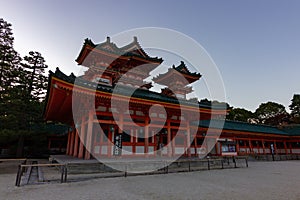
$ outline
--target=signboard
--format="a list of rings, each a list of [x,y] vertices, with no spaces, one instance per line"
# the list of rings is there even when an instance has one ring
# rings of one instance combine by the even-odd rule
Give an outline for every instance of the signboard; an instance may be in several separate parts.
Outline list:
[[[114,141],[114,146],[113,155],[116,156],[120,156],[122,153],[122,135],[120,134],[115,134]]]
[[[231,139],[224,138],[224,140],[222,137],[221,141],[219,138],[219,142],[221,143],[221,155],[224,156],[237,156],[236,147],[236,143]]]

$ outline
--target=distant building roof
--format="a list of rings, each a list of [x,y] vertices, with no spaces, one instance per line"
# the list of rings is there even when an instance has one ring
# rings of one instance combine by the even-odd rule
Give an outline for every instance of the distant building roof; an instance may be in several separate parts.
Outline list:
[[[273,134],[286,135],[290,135],[288,132],[281,130],[276,127],[264,125],[257,124],[253,124],[242,122],[233,121],[225,120],[223,129],[226,130],[244,131],[249,132],[264,133]],[[219,120],[202,120],[199,122],[199,126],[202,127],[209,128],[207,127],[218,128],[222,125],[221,122],[223,121]],[[194,122],[195,125],[198,122]]]
[[[294,136],[300,136],[300,124],[295,124],[297,125],[292,125],[284,126],[282,129],[283,131],[288,133],[289,135]]]

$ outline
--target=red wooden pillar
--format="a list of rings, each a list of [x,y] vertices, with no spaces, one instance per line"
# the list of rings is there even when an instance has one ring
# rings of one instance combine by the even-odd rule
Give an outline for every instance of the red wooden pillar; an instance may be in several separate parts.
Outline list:
[[[235,137],[234,139],[236,143],[236,151],[239,156],[240,152],[239,139],[238,141]]]
[[[91,158],[91,154],[89,153],[91,153],[93,149],[92,148],[92,144],[93,128],[93,123],[94,119],[93,115],[93,113],[92,109],[89,113],[88,120],[88,124],[86,136],[86,148],[85,159],[89,159]]]
[[[149,125],[148,127],[149,122],[149,118],[147,116],[145,120],[145,124],[144,131],[145,133],[144,138],[145,136],[144,140],[145,146],[144,152],[146,157],[148,157],[149,143]]]
[[[292,143],[290,141],[289,144],[290,154],[292,154]]]
[[[74,133],[75,130],[73,129],[71,133],[70,148],[70,150],[69,155],[73,155],[74,145],[75,134]]]
[[[262,144],[263,152],[264,156],[266,154],[265,147],[265,143],[264,145],[265,141],[263,140],[262,139]]]
[[[48,150],[52,149],[51,148],[52,138],[50,136],[48,139]]]
[[[172,151],[171,136],[171,131],[170,122],[168,118],[167,120],[167,153],[168,157],[171,157],[172,155]]]
[[[282,142],[284,143],[285,154],[287,155],[288,153],[286,141]]]
[[[85,119],[83,115],[82,117],[80,131],[80,143],[79,147],[78,158],[83,158],[84,151],[85,135],[85,128],[84,119]]]
[[[171,130],[171,142],[172,146],[171,144],[172,148],[172,156],[175,156],[175,136],[176,136],[174,132],[173,133],[171,128],[170,132]]]
[[[70,145],[71,135],[70,130],[68,130],[68,134],[67,147],[66,154],[69,155],[70,155]]]
[[[222,154],[222,150],[220,144],[221,146],[220,142],[217,141],[217,137],[216,140],[215,146],[216,152],[216,154],[219,156],[223,155]]]
[[[73,156],[76,157],[78,156],[78,149],[79,137],[77,129],[74,127],[75,132],[75,136],[74,149]]]
[[[248,140],[250,152],[251,154],[253,151],[252,143],[250,139]]]
[[[188,120],[187,122],[187,153],[188,157],[191,157],[191,152],[190,147],[191,143],[190,138],[190,125]]]
[[[277,147],[275,139],[273,142],[274,144],[274,148],[275,154],[278,154]]]
[[[198,135],[197,137],[198,132],[196,132],[195,135],[194,139],[195,151],[195,156],[198,157],[198,145],[197,141]]]

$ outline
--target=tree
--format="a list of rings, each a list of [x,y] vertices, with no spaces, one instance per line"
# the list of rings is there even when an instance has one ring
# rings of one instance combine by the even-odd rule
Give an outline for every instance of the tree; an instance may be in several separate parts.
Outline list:
[[[45,64],[45,60],[39,52],[29,51],[29,56],[25,56],[24,59],[25,62],[22,65],[27,74],[26,76],[27,96],[32,98],[35,99],[41,100],[45,97],[47,86],[47,78],[44,74],[45,70],[48,66]]]
[[[1,100],[9,93],[8,90],[13,87],[17,86],[19,80],[17,74],[18,76],[18,72],[20,69],[20,63],[21,59],[17,52],[14,50],[13,45],[14,39],[11,27],[11,24],[5,21],[1,18],[0,19],[0,93],[1,91],[0,96]]]
[[[263,103],[256,109],[255,114],[255,115],[260,122],[260,123],[272,125],[277,125],[275,121],[278,121],[280,121],[279,116],[283,116],[281,117],[284,118],[289,114],[286,111],[285,107],[283,105],[273,102],[266,102],[268,103]],[[276,119],[274,122],[274,120],[271,119]]]
[[[294,94],[291,105],[289,105],[289,107],[291,111],[292,116],[300,116],[300,94]]]
[[[18,100],[20,96],[23,96],[24,86],[21,81],[19,75],[22,71],[20,64],[21,59],[16,51],[14,50],[13,45],[14,39],[11,27],[9,23],[0,18],[0,122],[1,120],[0,127],[2,129],[14,129],[22,124],[23,117],[21,115],[23,107]]]
[[[254,117],[254,113],[243,108],[234,108],[230,110],[227,116],[227,119],[235,121],[248,122],[249,120],[250,119]]]
[[[43,73],[47,67],[44,59],[39,52],[29,52],[29,55],[24,57],[24,62],[21,64],[21,58],[13,47],[13,42],[14,40],[11,26],[12,25],[0,18],[0,137],[6,137],[10,133],[10,141],[15,141],[14,144],[17,144],[16,153],[17,156],[23,156],[23,150],[24,142],[26,139],[33,138],[31,136],[37,137],[37,134],[31,128],[38,124],[43,123],[42,115],[43,109],[43,103],[42,101],[45,97],[47,83],[47,79]]]
[[[300,123],[300,94],[294,94],[291,105],[289,105],[289,107],[291,111],[291,121],[298,124]]]
[[[232,108],[228,103],[224,102],[220,102],[216,100],[210,101],[212,100],[208,100],[207,98],[203,99],[202,99],[198,102],[201,104],[202,104],[210,106],[223,107],[225,109],[230,109]]]

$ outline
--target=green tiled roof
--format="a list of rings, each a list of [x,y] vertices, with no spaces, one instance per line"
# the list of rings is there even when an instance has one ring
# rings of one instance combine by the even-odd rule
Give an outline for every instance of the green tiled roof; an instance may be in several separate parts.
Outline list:
[[[113,92],[126,96],[130,96],[143,99],[149,100],[153,100],[163,102],[171,103],[175,104],[179,104],[179,102],[177,98],[167,96],[163,94],[147,90],[142,89],[138,89],[126,86],[119,86],[118,84],[118,90],[116,91],[114,87],[110,86],[87,81],[80,78],[80,77],[76,79],[76,78],[73,73],[69,76],[66,75],[57,68],[56,69],[55,73],[51,72],[50,71],[50,76],[49,80],[53,76],[69,83],[75,84],[86,88],[93,89],[104,92],[113,93]],[[181,101],[180,99],[180,104],[190,106],[197,108],[201,107],[202,108],[206,108],[211,109],[211,105],[207,104],[198,103],[194,101],[190,100],[186,100],[182,99]],[[219,105],[221,106],[215,106],[212,108],[222,110],[227,109],[223,107],[225,106]],[[131,95],[132,90],[135,92]]]
[[[289,134],[289,135],[294,136],[300,136],[300,125],[289,125],[291,126],[286,126],[282,128],[284,129],[281,129]]]
[[[42,124],[36,125],[31,127],[31,129],[37,131],[41,133],[53,134],[58,135],[66,134],[68,132],[69,126],[62,124],[54,124],[51,123],[47,124]]]
[[[249,132],[263,133],[274,134],[284,135],[288,135],[290,134],[286,132],[282,130],[281,130],[276,127],[264,125],[254,124],[248,124],[250,123],[231,121],[225,120],[223,129],[228,130],[242,131]],[[218,128],[222,127],[222,121],[220,120],[202,120],[197,124],[201,127],[205,127],[206,128],[210,127],[214,128]],[[196,122],[192,123],[195,125],[198,123]]]

